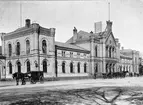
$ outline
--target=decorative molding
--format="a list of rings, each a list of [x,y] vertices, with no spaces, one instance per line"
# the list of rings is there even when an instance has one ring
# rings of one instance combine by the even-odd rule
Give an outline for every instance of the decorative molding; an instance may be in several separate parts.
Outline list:
[[[89,59],[85,59],[77,58],[65,57],[59,57],[58,55],[57,60],[66,60],[79,61],[87,61],[88,63]]]
[[[31,28],[28,28],[28,29],[21,31],[16,31],[9,33],[4,36],[4,39],[7,40],[13,39],[25,36],[29,36],[27,35],[35,33],[33,32],[35,31]]]
[[[39,32],[37,27],[31,27],[29,28],[21,30],[23,29],[19,30],[17,30],[6,34],[5,36],[4,34],[4,40],[8,40],[17,38],[30,35],[31,34],[36,33],[42,35],[40,34],[47,36],[51,36],[52,35],[53,38],[54,36],[52,33],[51,35],[50,29],[45,28],[41,27],[38,28],[40,29]]]

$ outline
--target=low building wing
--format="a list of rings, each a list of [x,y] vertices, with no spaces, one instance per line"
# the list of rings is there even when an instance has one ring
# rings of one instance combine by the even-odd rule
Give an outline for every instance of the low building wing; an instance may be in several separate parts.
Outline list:
[[[90,52],[90,51],[75,45],[71,44],[64,43],[60,42],[55,42],[55,44],[57,47],[58,48],[64,49],[67,50],[73,50],[71,51],[75,50],[81,52],[91,53]]]

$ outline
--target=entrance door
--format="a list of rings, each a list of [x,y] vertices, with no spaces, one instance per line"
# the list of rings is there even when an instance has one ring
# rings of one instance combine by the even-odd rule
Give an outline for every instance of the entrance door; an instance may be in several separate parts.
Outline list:
[[[43,72],[47,72],[47,63],[44,59],[43,64]]]

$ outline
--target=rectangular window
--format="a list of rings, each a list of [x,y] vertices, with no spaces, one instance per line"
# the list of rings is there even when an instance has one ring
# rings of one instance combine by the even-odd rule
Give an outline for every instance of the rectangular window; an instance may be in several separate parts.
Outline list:
[[[73,52],[70,52],[70,57],[73,57]]]
[[[81,53],[77,52],[77,57],[80,58],[80,54]]]
[[[62,51],[62,56],[65,57],[65,51]]]

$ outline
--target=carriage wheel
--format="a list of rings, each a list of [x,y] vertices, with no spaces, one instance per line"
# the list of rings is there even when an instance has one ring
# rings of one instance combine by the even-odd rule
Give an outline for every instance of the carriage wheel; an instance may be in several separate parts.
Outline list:
[[[40,83],[43,83],[44,81],[44,80],[43,76],[40,76],[39,79]]]
[[[35,82],[32,78],[30,82],[32,83],[30,84],[36,84],[36,80]]]

